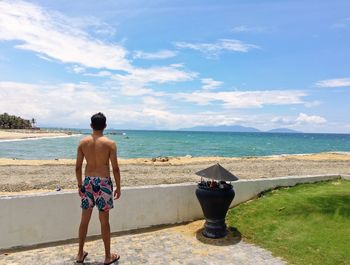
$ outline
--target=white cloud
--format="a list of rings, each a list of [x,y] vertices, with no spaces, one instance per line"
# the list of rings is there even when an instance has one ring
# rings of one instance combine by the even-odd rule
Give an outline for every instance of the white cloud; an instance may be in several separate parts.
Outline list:
[[[74,17],[70,17],[68,18],[60,13],[59,12],[50,10],[51,15],[53,13],[64,21],[67,21],[73,28],[77,28],[87,30],[92,34],[101,37],[110,37],[114,36],[117,31],[116,29],[116,25],[115,24],[112,26],[102,21],[96,17],[92,16]]]
[[[182,113],[176,110],[172,111],[168,110],[167,106],[163,100],[150,96],[144,96],[142,104],[116,104],[113,100],[113,96],[117,97],[119,96],[116,91],[109,89],[103,89],[87,83],[67,83],[54,85],[46,84],[34,84],[10,82],[0,82],[0,98],[5,99],[0,102],[0,113],[5,112],[23,117],[28,119],[34,117],[38,122],[39,126],[43,125],[50,126],[81,127],[88,127],[91,115],[100,111],[106,114],[109,128],[131,126],[134,128],[149,128],[172,129],[191,127],[197,125],[206,125],[232,124],[241,120],[239,117],[222,113],[202,112],[204,113]]]
[[[166,50],[162,50],[157,52],[152,53],[148,53],[141,51],[135,51],[133,54],[133,58],[136,59],[157,60],[155,59],[165,59],[174,57],[178,54],[177,53],[176,51]]]
[[[350,85],[350,78],[339,78],[335,79],[330,79],[318,81],[315,85],[318,87],[349,87]]]
[[[296,117],[296,122],[300,124],[322,124],[327,122],[328,121],[324,118],[320,116],[314,115],[309,115],[302,113],[301,112],[297,118]]]
[[[41,54],[36,54],[38,57],[49,62],[52,62],[55,61]]]
[[[171,67],[178,68],[183,68],[184,66],[184,64],[182,63],[176,63],[168,65]]]
[[[318,106],[322,104],[322,102],[317,100],[313,100],[315,101],[305,102],[304,105],[305,107],[310,108]]]
[[[113,96],[118,96],[116,91],[99,87],[86,83],[66,83],[54,85],[48,84],[34,84],[11,82],[0,82],[0,99],[7,99],[0,102],[0,113],[5,112],[23,117],[28,119],[33,117],[37,119],[39,125],[44,124],[48,126],[83,127],[89,127],[89,120],[92,114],[101,111],[107,115],[107,123],[111,125],[126,124],[133,122],[137,125],[141,125],[150,126],[154,125],[151,120],[147,120],[143,110],[146,106],[142,104],[116,104],[113,99]],[[157,104],[152,104],[158,108],[161,102]],[[149,97],[146,101],[150,103]],[[154,117],[155,121],[158,118]]]
[[[270,121],[273,123],[284,125],[293,125],[291,124],[295,123],[295,118],[294,120],[292,119],[291,118],[278,116],[279,117],[275,117]]]
[[[11,41],[20,41],[15,47],[36,52],[48,58],[57,60],[66,63],[75,63],[85,67],[98,68],[104,68],[116,70],[129,70],[131,66],[129,62],[126,58],[127,51],[121,45],[102,42],[102,41],[93,38],[80,29],[74,26],[74,22],[70,24],[70,19],[56,12],[48,12],[44,9],[33,4],[21,1],[0,1],[0,40]]]
[[[142,68],[134,67],[126,57],[128,52],[125,48],[118,44],[113,44],[105,42],[95,38],[83,31],[84,27],[93,25],[95,30],[104,27],[104,23],[89,18],[85,19],[68,18],[58,12],[52,11],[48,11],[36,5],[21,1],[0,1],[0,40],[11,41],[13,40],[18,41],[15,47],[21,49],[33,51],[45,60],[57,60],[64,63],[70,63],[75,64],[68,69],[76,73],[82,73],[87,76],[104,77],[109,77],[118,82],[118,87],[128,95],[135,95],[152,94],[152,90],[144,86],[153,83],[160,83],[188,81],[196,77],[196,73],[184,71],[181,64],[148,68]],[[165,50],[154,54],[140,53],[137,55],[145,58],[162,58],[173,56],[175,52]],[[88,72],[88,67],[103,70],[96,73]],[[116,74],[109,72],[115,70],[122,71],[124,74]],[[112,34],[111,28],[106,27],[106,34]]]
[[[202,80],[201,78],[202,85],[202,89],[207,90],[215,89],[216,88],[220,87],[223,83],[224,82],[213,80],[215,79],[209,78],[203,78]]]
[[[84,26],[88,26],[90,30],[92,29],[95,34],[101,36],[111,37],[115,35],[116,33],[116,29],[108,24],[104,22],[102,22],[95,18],[92,18],[92,19],[87,22],[88,21],[84,21]]]
[[[153,83],[157,83],[161,84],[171,82],[178,82],[187,81],[193,79],[197,74],[185,71],[181,69],[182,65],[174,65],[149,68],[140,68],[132,66],[130,62],[126,59],[127,51],[121,45],[108,43],[102,41],[94,38],[81,29],[87,24],[99,26],[103,24],[96,23],[93,19],[87,23],[84,19],[80,19],[68,18],[57,12],[49,11],[33,4],[20,1],[0,1],[0,40],[10,41],[15,40],[20,42],[15,47],[28,50],[33,51],[46,60],[57,60],[66,63],[70,63],[75,64],[69,68],[76,73],[82,73],[87,76],[104,77],[109,77],[118,82],[118,86],[125,95],[137,95],[152,94],[152,90],[144,86]],[[174,55],[174,52],[165,50],[154,54],[139,53],[138,56],[146,58],[162,58]],[[86,68],[107,69],[94,73],[89,72]],[[121,70],[124,74],[115,74],[106,70]]]
[[[193,102],[202,105],[207,105],[217,101],[222,102],[224,107],[229,108],[259,108],[265,105],[281,105],[302,104],[303,102],[301,98],[307,95],[302,91],[275,90],[265,91],[239,91],[219,92],[215,92],[197,91],[190,93],[176,93],[174,96],[175,99],[182,99],[189,102]]]
[[[237,26],[232,29],[232,31],[236,33],[249,32],[256,33],[263,32],[265,29],[262,27],[253,27],[242,25],[238,26]]]
[[[187,128],[195,126],[208,125],[212,126],[221,125],[231,125],[244,120],[240,117],[226,114],[226,113],[205,112],[195,113],[175,113],[165,109],[161,110],[157,108],[151,107],[145,107],[142,111],[142,115],[150,122],[154,124],[159,128],[176,129],[183,128]]]
[[[231,39],[222,39],[214,43],[196,43],[180,42],[176,42],[175,44],[177,48],[184,49],[191,49],[199,51],[205,54],[210,57],[215,57],[219,55],[220,53],[225,51],[232,52],[243,52],[243,53],[247,52],[252,49],[256,49],[259,48],[257,45],[245,43],[239,40]]]
[[[164,109],[166,106],[165,102],[162,100],[158,98],[150,96],[146,96],[144,97],[143,98],[143,102],[146,106],[150,106],[157,107],[159,109]]]
[[[88,83],[66,83],[54,85],[48,84],[34,84],[10,82],[0,82],[0,96],[3,100],[0,103],[0,113],[6,112],[12,114],[21,116],[28,119],[33,117],[37,119],[40,127],[42,124],[55,126],[78,127],[88,127],[89,121],[92,114],[100,111],[106,114],[110,128],[115,127],[124,128],[129,125],[133,128],[148,128],[171,129],[186,128],[199,125],[221,125],[244,124],[250,123],[253,126],[257,124],[265,124],[269,122],[263,117],[254,117],[257,115],[245,115],[234,113],[230,110],[213,112],[209,111],[201,112],[189,112],[178,109],[174,104],[169,111],[166,97],[160,98],[149,95],[140,98],[142,103],[119,103],[115,102],[115,98],[120,98],[118,91],[104,87],[97,87]],[[285,117],[277,117],[271,121],[274,123],[283,123],[292,126],[317,125],[325,123],[326,119],[318,116],[301,113],[295,118]]]
[[[89,76],[100,77],[107,77],[112,76],[112,73],[109,71],[100,71],[96,73],[84,73],[85,76]]]
[[[85,72],[85,68],[78,65],[73,65],[71,69],[73,72],[78,74],[81,73]]]
[[[149,88],[139,87],[134,87],[130,85],[123,85],[119,88],[119,92],[124,96],[130,96],[134,97],[147,95],[160,96],[164,94],[162,93],[157,93],[153,90]]]
[[[271,119],[271,122],[279,126],[287,127],[291,128],[295,128],[297,127],[301,129],[305,128],[305,126],[309,125],[309,126],[325,124],[328,121],[323,117],[315,115],[308,115],[304,113],[298,113],[300,114],[296,117],[286,116],[287,117],[279,116],[275,117]]]
[[[184,71],[178,66],[164,66],[160,67],[156,67],[144,69],[145,68],[133,68],[130,74],[124,75],[116,74],[111,77],[113,80],[117,81],[117,83],[121,88],[124,95],[133,95],[137,96],[141,95],[150,94],[157,95],[153,90],[145,87],[146,86],[154,83],[161,84],[175,82],[181,82],[188,81],[194,79],[197,75],[197,73]],[[159,92],[158,92],[158,96],[164,94]]]
[[[0,82],[0,97],[7,100],[2,100],[0,106],[0,112],[14,113],[23,117],[35,117],[41,122],[62,124],[63,123],[70,123],[85,118],[93,112],[111,105],[108,95],[96,89],[96,87],[86,83],[79,83],[77,84],[69,83],[54,85],[33,84],[9,82]]]
[[[144,69],[145,68],[134,68],[129,75],[119,75],[117,74],[112,77],[116,80],[119,80],[125,82],[133,82],[145,84],[146,83],[159,83],[176,82],[187,81],[191,80],[197,76],[197,74],[193,72],[186,72],[175,67],[167,66],[163,66],[161,67],[156,67]]]

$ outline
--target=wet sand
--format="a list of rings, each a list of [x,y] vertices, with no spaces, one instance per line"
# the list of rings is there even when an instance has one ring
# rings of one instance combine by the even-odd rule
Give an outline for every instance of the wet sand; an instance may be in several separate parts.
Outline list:
[[[27,139],[34,138],[42,138],[61,137],[65,137],[70,136],[73,134],[70,132],[50,131],[44,130],[31,130],[27,129],[23,130],[19,129],[15,129],[7,130],[1,129],[0,132],[0,141],[9,140]]]
[[[319,154],[260,157],[228,158],[218,157],[170,157],[168,161],[162,162],[159,161],[153,162],[151,158],[125,159],[119,159],[122,179],[122,186],[132,186],[166,184],[189,182],[196,183],[199,179],[195,172],[212,165],[218,162],[241,179],[247,179],[276,177],[296,175],[335,174],[350,174],[350,154],[346,153],[321,153]],[[58,187],[64,190],[76,188],[76,184],[74,166],[75,161],[70,159],[48,160],[20,160],[6,159],[2,158],[0,161],[0,195],[45,191],[54,191]]]

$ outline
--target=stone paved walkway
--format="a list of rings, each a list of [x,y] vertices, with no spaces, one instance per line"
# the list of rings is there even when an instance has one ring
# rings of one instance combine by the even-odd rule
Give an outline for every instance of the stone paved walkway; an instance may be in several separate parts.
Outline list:
[[[242,241],[238,232],[233,230],[225,239],[213,240],[205,238],[201,235],[200,230],[204,221],[197,221],[188,224],[160,229],[151,229],[145,230],[140,233],[124,234],[112,237],[112,247],[122,255],[118,265],[138,264],[136,265],[149,264],[155,265],[160,264],[186,264],[190,265],[223,264],[255,265],[264,264],[274,265],[286,263],[279,258],[273,257],[270,252],[251,244],[246,243]],[[0,264],[4,264],[8,265],[15,264],[37,265],[46,264],[73,264],[77,249],[77,243],[68,244],[35,249],[17,252],[0,254]],[[104,255],[102,240],[98,239],[86,243],[85,250],[89,252],[84,264],[95,265],[103,264]]]

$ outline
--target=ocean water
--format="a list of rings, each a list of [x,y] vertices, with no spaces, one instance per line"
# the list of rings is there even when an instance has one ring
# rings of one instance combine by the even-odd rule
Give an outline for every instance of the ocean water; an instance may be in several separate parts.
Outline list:
[[[263,156],[289,154],[296,154],[313,153],[334,151],[337,152],[350,152],[350,134],[313,134],[299,133],[295,134],[287,133],[245,133],[223,132],[196,132],[174,131],[146,131],[120,130],[118,135],[106,135],[117,142],[118,148],[118,156],[122,158],[152,157],[163,156],[182,156],[189,155],[197,157],[204,156],[240,157],[245,156]],[[0,157],[23,159],[43,159],[66,158],[75,158],[77,145],[82,137],[90,133],[90,130],[80,130],[81,135],[72,137],[56,138],[34,140],[4,141],[0,142]],[[109,133],[113,131],[105,131]]]

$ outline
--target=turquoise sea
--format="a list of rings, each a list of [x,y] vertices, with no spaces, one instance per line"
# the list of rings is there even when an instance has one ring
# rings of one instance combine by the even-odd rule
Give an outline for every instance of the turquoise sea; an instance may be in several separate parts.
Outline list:
[[[125,158],[169,156],[182,156],[189,155],[198,157],[201,156],[221,156],[228,157],[259,156],[313,153],[334,151],[339,152],[350,152],[350,134],[321,134],[293,133],[246,133],[224,132],[197,132],[175,131],[144,131],[128,130],[108,131],[107,129],[106,133],[119,133],[116,135],[106,135],[117,142],[118,146],[118,157]],[[0,142],[0,157],[23,159],[43,159],[66,158],[75,158],[76,152],[76,146],[81,138],[90,133],[90,130],[79,130],[82,135],[70,137],[33,140],[7,141]]]

